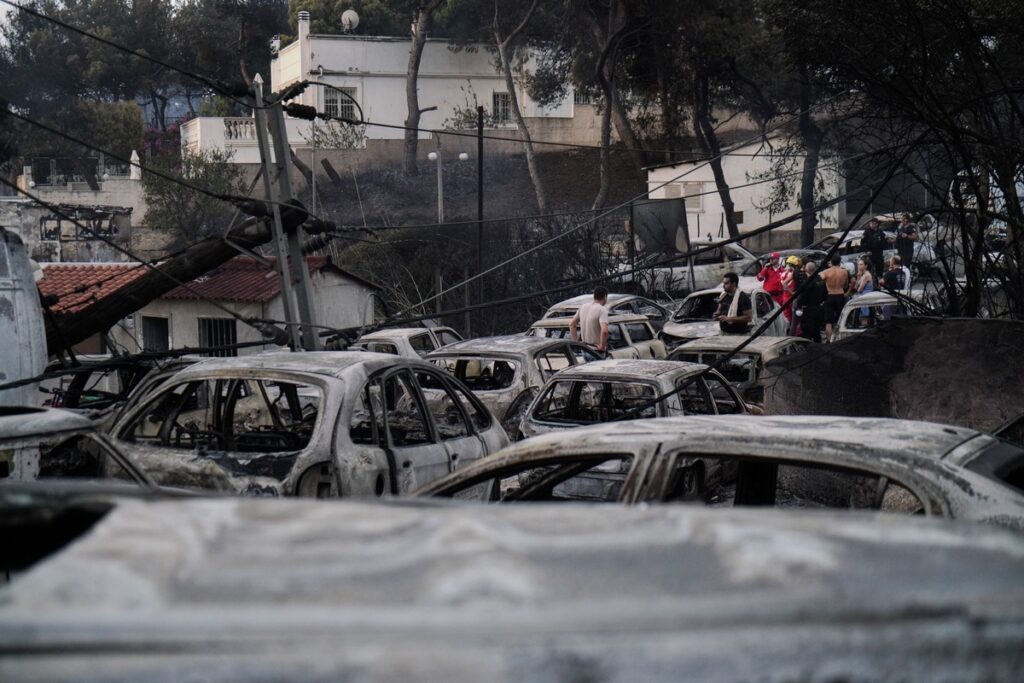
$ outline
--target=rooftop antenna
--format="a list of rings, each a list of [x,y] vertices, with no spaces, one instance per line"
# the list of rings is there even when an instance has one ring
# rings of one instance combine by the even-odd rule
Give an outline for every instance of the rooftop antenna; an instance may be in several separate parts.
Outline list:
[[[343,12],[341,16],[341,21],[343,32],[347,34],[353,32],[359,24],[360,19],[358,13],[352,9],[348,9]]]

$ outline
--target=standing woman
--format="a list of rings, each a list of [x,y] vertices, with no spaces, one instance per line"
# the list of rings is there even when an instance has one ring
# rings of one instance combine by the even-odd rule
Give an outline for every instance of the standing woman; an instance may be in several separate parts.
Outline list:
[[[872,261],[864,255],[858,259],[857,268],[854,285],[852,289],[852,294],[854,298],[874,291],[874,276],[872,270]],[[860,307],[860,314],[862,318],[866,318],[869,314],[869,309],[866,307]]]

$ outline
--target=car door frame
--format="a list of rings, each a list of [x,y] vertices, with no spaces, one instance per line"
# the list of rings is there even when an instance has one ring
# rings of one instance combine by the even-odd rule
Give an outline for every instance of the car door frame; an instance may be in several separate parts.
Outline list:
[[[410,492],[430,482],[418,482],[417,470],[436,466],[437,462],[421,462],[418,468],[413,450],[422,451],[438,446],[445,455],[446,469],[449,474],[452,470],[452,464],[450,456],[439,437],[430,411],[418,383],[411,372],[411,366],[403,364],[372,375],[364,386],[375,379],[380,380],[384,405],[382,406],[384,430],[383,439],[384,449],[388,456],[389,463],[393,462],[395,473],[393,491],[400,495]],[[406,374],[406,382],[413,391],[413,398],[424,420],[431,441],[407,446],[396,446],[393,442],[390,424],[391,409],[386,405],[387,398],[385,384],[390,378]],[[402,473],[409,469],[411,476]],[[401,449],[401,454],[395,449]]]
[[[485,440],[455,392],[456,388],[449,374],[435,367],[428,368],[416,366],[410,368],[415,386],[421,395],[423,405],[426,409],[437,443],[443,445],[448,455],[449,474],[460,467],[475,461],[490,454]],[[449,439],[442,438],[434,417],[429,408],[424,389],[416,376],[417,371],[431,376],[443,389],[428,389],[432,391],[444,391],[455,405],[468,431],[466,436]],[[468,400],[476,401],[475,407],[489,415],[489,412],[467,388],[465,392]],[[477,457],[463,457],[467,446],[475,453]],[[461,442],[470,441],[470,444],[455,445],[455,441]]]

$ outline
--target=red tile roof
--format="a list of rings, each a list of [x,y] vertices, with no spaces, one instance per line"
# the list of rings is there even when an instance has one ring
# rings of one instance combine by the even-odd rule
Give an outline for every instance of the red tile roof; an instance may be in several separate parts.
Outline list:
[[[42,263],[43,277],[38,283],[38,288],[43,296],[57,295],[58,301],[50,309],[55,313],[72,313],[108,296],[122,287],[131,283],[146,272],[147,268],[138,263]]]
[[[130,284],[150,269],[135,262],[122,263],[42,263],[43,278],[38,284],[41,294],[60,297],[52,309],[55,313],[69,313],[78,311]],[[161,299],[178,300],[199,300],[204,298],[220,301],[230,301],[250,303],[267,303],[281,292],[280,280],[275,271],[254,258],[239,256],[189,283],[190,290],[183,287],[178,287],[163,295]],[[356,276],[331,266],[326,256],[310,256],[306,260],[312,274],[329,267],[346,276],[372,286]]]
[[[189,289],[178,287],[163,295],[161,299],[178,300],[199,300],[204,298],[219,301],[230,301],[250,303],[268,303],[281,292],[281,281],[276,271],[253,258],[241,256],[232,259],[216,269],[189,283]],[[326,256],[307,256],[307,264],[311,274],[320,271],[329,264]]]

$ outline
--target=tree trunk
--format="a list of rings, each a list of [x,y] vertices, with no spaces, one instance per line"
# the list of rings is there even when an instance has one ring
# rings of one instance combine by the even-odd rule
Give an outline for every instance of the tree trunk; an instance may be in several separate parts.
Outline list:
[[[528,171],[535,191],[539,212],[547,214],[548,206],[546,194],[529,131],[520,108],[512,72],[511,59],[514,54],[513,42],[529,22],[539,1],[533,0],[517,28],[503,38],[500,32],[498,8],[500,0],[495,0],[495,14],[493,33],[500,64],[509,94],[511,112],[521,135],[525,150]]]
[[[599,190],[592,205],[593,210],[601,208],[607,200],[610,183],[609,153],[611,126],[611,114],[606,92],[606,97],[603,103],[601,115],[600,152],[600,179]]]
[[[418,175],[418,131],[421,114],[418,97],[418,73],[432,13],[440,4],[441,0],[435,0],[425,5],[421,5],[417,11],[407,67],[406,82],[407,117],[405,123],[403,169],[407,175]]]
[[[823,135],[821,130],[815,123],[810,111],[812,104],[811,85],[805,64],[800,66],[800,104],[799,129],[805,152],[801,178],[800,209],[805,212],[801,219],[801,245],[808,245],[814,242],[814,229],[818,222],[816,213],[811,211],[815,204],[815,182],[820,156]]]
[[[710,156],[709,161],[721,201],[729,238],[736,238],[740,236],[734,213],[734,205],[731,199],[730,189],[724,175],[721,158],[721,147],[715,131],[711,115],[710,88],[708,75],[699,72],[695,80],[694,115],[694,127],[697,140],[703,152]]]

